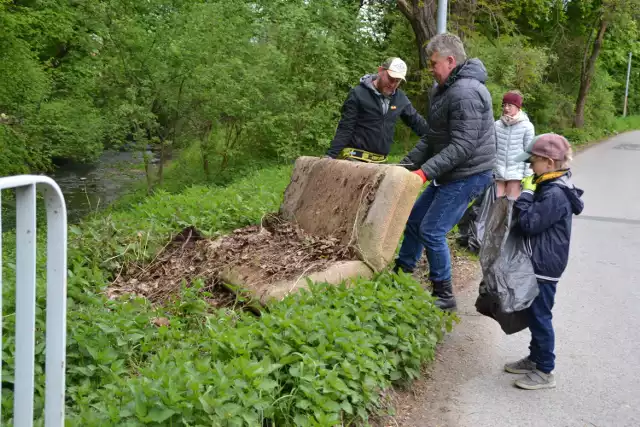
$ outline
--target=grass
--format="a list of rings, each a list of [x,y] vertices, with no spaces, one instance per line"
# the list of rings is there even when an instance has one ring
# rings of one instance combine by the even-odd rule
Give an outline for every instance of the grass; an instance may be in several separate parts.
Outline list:
[[[573,146],[577,148],[586,144],[597,142],[624,132],[640,129],[640,116],[629,116],[625,118],[621,117],[616,118],[613,122],[603,126],[590,126],[580,129],[570,128],[558,130],[550,129],[537,129],[537,133],[553,132],[558,133],[566,137]]]
[[[352,288],[317,285],[271,306],[260,319],[250,314],[210,308],[197,286],[182,289],[181,297],[166,306],[154,307],[142,299],[108,301],[102,292],[127,262],[149,260],[172,235],[191,224],[211,236],[259,221],[264,213],[277,210],[291,173],[291,165],[252,171],[226,187],[193,186],[176,195],[162,190],[126,209],[108,210],[69,228],[69,245],[67,381],[67,424],[81,426],[136,425],[257,425],[266,420],[278,426],[294,425],[327,426],[339,423],[366,422],[368,412],[378,407],[378,392],[395,382],[415,379],[422,364],[433,359],[435,345],[454,319],[433,307],[431,298],[413,279],[382,274],[372,280],[362,280]],[[3,234],[4,283],[3,296],[3,367],[2,422],[11,423],[14,355],[14,320],[15,235]],[[44,236],[38,235],[37,389],[35,407],[41,424],[43,406]],[[168,318],[170,326],[155,326],[156,318]]]
[[[153,192],[160,191],[173,194],[177,194],[195,185],[202,185],[220,187],[224,187],[253,174],[257,171],[277,167],[292,167],[294,161],[278,161],[255,154],[248,156],[232,158],[225,168],[220,168],[218,163],[214,162],[211,167],[211,176],[206,176],[202,164],[202,160],[198,143],[197,142],[184,149],[176,159],[165,166],[163,184],[158,184],[157,179],[157,166],[153,166],[154,187]],[[143,180],[135,185],[124,195],[112,205],[112,210],[119,210],[126,209],[130,206],[143,202],[149,194],[146,182]]]
[[[214,425],[219,426],[294,425],[327,426],[367,422],[367,414],[380,408],[379,391],[399,381],[410,381],[418,375],[420,366],[434,358],[435,346],[454,319],[436,309],[420,285],[408,277],[383,273],[371,280],[361,280],[354,287],[313,285],[310,291],[293,295],[271,306],[262,317],[226,310],[211,310],[197,284],[183,288],[179,299],[158,308],[141,299],[110,301],[101,293],[128,262],[149,260],[177,232],[192,225],[211,237],[259,221],[263,214],[277,210],[292,169],[291,163],[260,168],[242,161],[212,181],[187,167],[195,160],[187,155],[168,169],[165,184],[148,197],[139,191],[115,206],[69,228],[67,424],[72,426],[147,425]],[[2,423],[12,423],[15,308],[15,234],[6,231],[3,238],[3,364]],[[38,234],[36,373],[36,425],[42,425],[44,371],[44,235]],[[389,160],[396,163],[417,140],[411,137],[396,145]],[[617,120],[616,131],[640,128],[640,117]],[[170,326],[155,326],[157,318],[168,318]]]

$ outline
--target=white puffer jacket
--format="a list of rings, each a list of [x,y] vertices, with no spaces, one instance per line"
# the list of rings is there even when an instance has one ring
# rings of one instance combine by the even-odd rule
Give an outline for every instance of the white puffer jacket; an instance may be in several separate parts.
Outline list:
[[[497,152],[496,156],[495,177],[498,180],[520,180],[532,174],[528,164],[523,162],[518,162],[514,160],[516,156],[523,152],[534,138],[534,127],[525,113],[522,110],[512,124],[507,124],[503,118],[499,119],[495,123],[496,140]]]

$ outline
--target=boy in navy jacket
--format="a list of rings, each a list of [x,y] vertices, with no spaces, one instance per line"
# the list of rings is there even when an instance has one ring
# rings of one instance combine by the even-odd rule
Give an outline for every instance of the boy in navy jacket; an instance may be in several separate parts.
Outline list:
[[[581,199],[583,192],[571,183],[569,165],[571,158],[571,146],[563,136],[555,134],[543,134],[534,139],[525,152],[520,155],[518,160],[528,162],[535,175],[523,179],[523,192],[515,203],[515,213],[517,224],[524,236],[538,282],[539,294],[528,309],[529,317],[529,327],[532,336],[528,356],[516,362],[504,365],[507,372],[526,375],[515,382],[516,387],[531,390],[555,387],[556,383],[553,373],[555,358],[554,350],[555,339],[552,321],[552,314],[557,284],[567,265],[571,233],[572,217],[581,213],[584,205]]]

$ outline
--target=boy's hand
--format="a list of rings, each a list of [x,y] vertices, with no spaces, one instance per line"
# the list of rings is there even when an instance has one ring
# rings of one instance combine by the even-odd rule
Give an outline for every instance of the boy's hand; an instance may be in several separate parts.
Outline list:
[[[535,192],[537,186],[535,185],[533,181],[534,177],[535,176],[531,175],[522,180],[522,187],[523,191],[530,191]]]

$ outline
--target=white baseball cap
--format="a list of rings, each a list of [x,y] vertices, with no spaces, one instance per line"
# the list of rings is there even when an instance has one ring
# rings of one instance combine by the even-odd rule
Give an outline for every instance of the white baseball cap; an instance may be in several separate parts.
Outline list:
[[[395,57],[391,57],[384,61],[381,66],[385,69],[392,78],[399,78],[406,81],[405,77],[407,72],[407,66],[405,62],[399,58]]]

